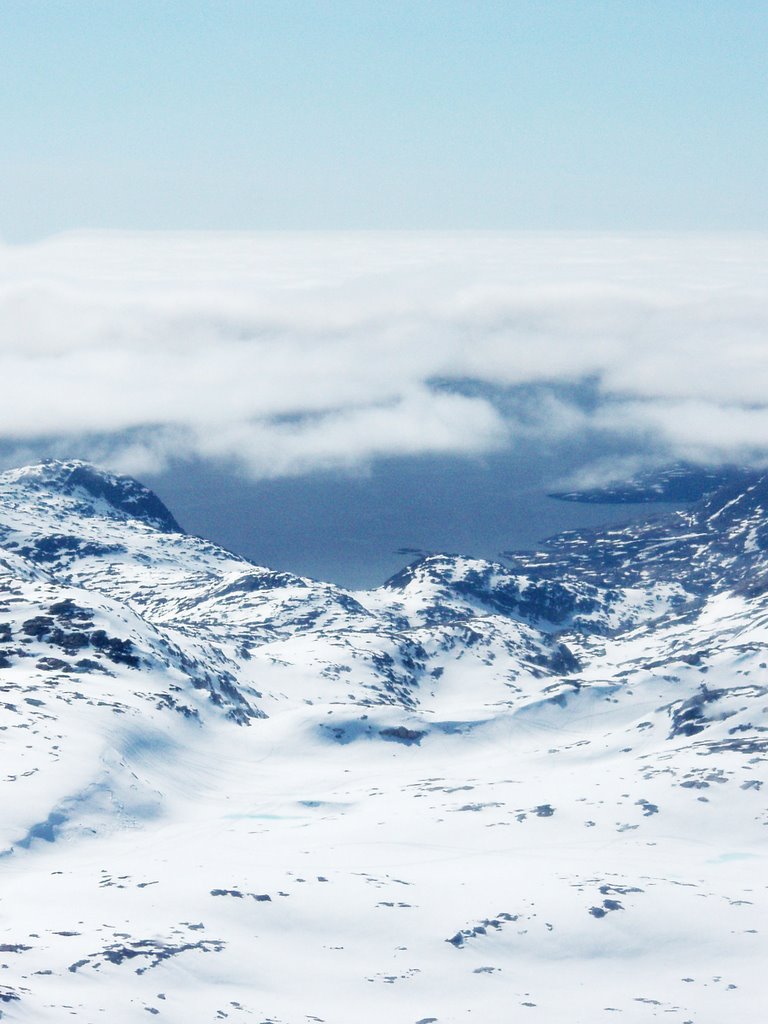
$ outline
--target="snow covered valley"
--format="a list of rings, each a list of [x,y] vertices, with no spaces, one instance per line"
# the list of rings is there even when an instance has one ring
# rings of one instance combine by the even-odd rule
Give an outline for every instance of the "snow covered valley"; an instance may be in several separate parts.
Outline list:
[[[689,510],[623,529],[561,535],[536,554],[512,556],[503,564],[445,555],[423,557],[376,590],[358,593],[262,568],[183,532],[157,498],[136,482],[75,462],[49,462],[0,475],[0,1011],[9,1022],[142,1022],[149,1016],[178,1024],[224,1020],[298,1024],[517,1022],[675,1021],[705,1024],[764,1020],[768,919],[766,764],[768,733],[768,479],[756,476],[710,495]]]

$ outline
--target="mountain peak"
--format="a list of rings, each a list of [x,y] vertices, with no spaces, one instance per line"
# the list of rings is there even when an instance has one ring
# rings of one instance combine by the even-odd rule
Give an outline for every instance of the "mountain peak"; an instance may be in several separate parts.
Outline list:
[[[80,460],[63,460],[47,459],[36,464],[8,471],[0,475],[0,481],[13,485],[20,485],[26,489],[77,498],[91,505],[102,502],[118,513],[143,522],[163,532],[174,533],[183,533],[182,529],[160,499],[148,488],[130,476],[112,473]]]

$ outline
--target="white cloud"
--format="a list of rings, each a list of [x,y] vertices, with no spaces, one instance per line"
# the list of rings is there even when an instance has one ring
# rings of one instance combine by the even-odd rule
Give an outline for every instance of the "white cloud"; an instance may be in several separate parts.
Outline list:
[[[52,447],[81,439],[85,455],[137,472],[154,472],[170,457],[231,459],[255,477],[302,473],[317,468],[359,468],[378,456],[438,453],[475,455],[501,448],[521,435],[547,440],[591,433],[637,439],[666,453],[706,459],[762,459],[768,449],[768,240],[756,236],[604,237],[438,234],[267,235],[261,234],[68,234],[32,246],[0,248],[0,378],[4,382],[0,436],[32,449],[44,437]],[[491,393],[453,394],[433,382],[469,379],[495,387],[538,385],[534,404],[495,405]],[[597,401],[588,407],[564,400],[561,386],[593,379]]]

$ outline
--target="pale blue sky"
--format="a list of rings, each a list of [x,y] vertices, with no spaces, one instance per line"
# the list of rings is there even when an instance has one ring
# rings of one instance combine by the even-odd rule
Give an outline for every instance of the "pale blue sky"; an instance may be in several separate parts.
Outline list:
[[[768,229],[768,4],[763,0],[506,0],[323,0],[3,0],[0,10],[0,93],[2,100],[0,239],[24,241],[69,228],[203,228],[758,229]]]

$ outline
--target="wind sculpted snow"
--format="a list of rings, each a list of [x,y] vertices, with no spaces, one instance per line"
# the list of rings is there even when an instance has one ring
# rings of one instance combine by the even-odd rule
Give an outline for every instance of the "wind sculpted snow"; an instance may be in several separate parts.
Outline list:
[[[449,555],[423,557],[374,591],[350,593],[331,585],[262,568],[181,531],[170,512],[142,486],[81,463],[47,463],[0,475],[0,855],[0,1010],[10,1022],[132,1021],[304,1023],[515,1021],[569,1022],[674,1020],[702,1024],[761,1020],[766,943],[765,802],[768,686],[767,481],[754,475],[672,517],[601,533],[564,535],[535,555],[512,555],[502,564]]]

